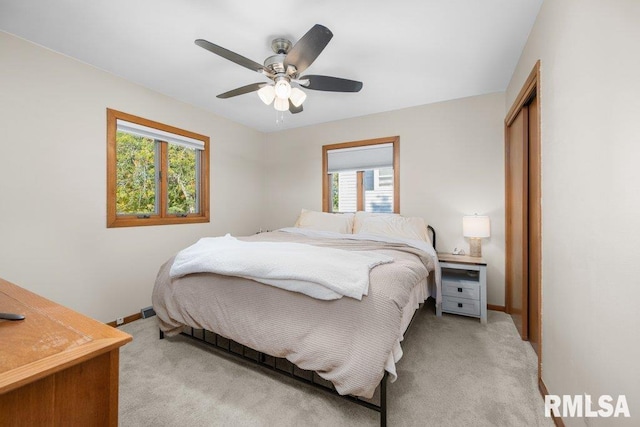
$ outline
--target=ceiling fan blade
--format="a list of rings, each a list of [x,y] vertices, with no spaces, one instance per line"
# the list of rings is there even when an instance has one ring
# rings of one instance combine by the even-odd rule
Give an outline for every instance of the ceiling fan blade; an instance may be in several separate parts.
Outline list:
[[[225,99],[252,92],[256,91],[269,83],[254,83],[241,87],[237,88],[227,92],[217,95],[217,98]]]
[[[266,71],[268,74],[268,70],[265,69],[263,65],[249,59],[243,56],[222,47],[214,44],[202,39],[195,40],[195,44],[209,51],[235,63],[251,70],[259,72]]]
[[[296,107],[289,99],[289,110],[292,114],[296,114],[299,113],[303,111],[303,106],[301,105],[298,107]]]
[[[332,32],[327,28],[321,25],[316,24],[298,41],[288,53],[283,64],[286,70],[289,65],[295,66],[298,73],[302,72],[310,66],[312,62],[316,59],[330,41],[333,36]]]
[[[300,81],[308,80],[308,84],[302,84],[302,86],[308,89],[323,91],[340,92],[359,92],[363,86],[362,82],[329,76],[317,75],[307,75],[299,78]]]

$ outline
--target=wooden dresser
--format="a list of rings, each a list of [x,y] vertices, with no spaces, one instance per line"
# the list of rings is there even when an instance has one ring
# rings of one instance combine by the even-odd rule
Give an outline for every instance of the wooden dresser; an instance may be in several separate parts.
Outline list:
[[[130,335],[73,311],[8,282],[0,278],[0,312],[24,314],[26,319],[19,321],[0,320],[0,426],[118,426],[118,414],[119,347],[132,340]]]

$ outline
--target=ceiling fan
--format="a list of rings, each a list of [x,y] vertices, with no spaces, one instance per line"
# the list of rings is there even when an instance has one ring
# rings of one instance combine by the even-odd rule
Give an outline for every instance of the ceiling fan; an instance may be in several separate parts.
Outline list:
[[[306,94],[297,86],[313,90],[336,92],[359,92],[363,86],[362,82],[329,76],[317,75],[299,75],[308,68],[324,49],[333,36],[332,32],[322,25],[316,24],[294,45],[289,40],[282,38],[273,39],[271,46],[275,54],[267,58],[262,65],[236,53],[202,39],[195,40],[195,44],[230,61],[268,77],[272,82],[254,83],[217,95],[217,98],[225,99],[252,92],[257,91],[260,98],[265,104],[270,105],[272,101],[276,110],[281,111],[289,110],[293,115],[303,110],[302,104],[306,98]]]

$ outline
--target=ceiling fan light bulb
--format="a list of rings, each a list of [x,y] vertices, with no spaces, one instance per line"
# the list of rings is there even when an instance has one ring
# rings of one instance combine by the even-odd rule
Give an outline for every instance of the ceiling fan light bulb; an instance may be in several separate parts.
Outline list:
[[[290,99],[290,100],[295,107],[299,107],[305,101],[307,94],[298,88],[293,88],[291,92]]]
[[[258,90],[257,92],[259,97],[266,105],[270,105],[273,101],[275,97],[275,90],[273,86],[271,85],[266,85]]]
[[[291,86],[288,81],[284,80],[280,80],[276,82],[275,87],[275,93],[276,97],[286,100],[288,99],[291,93]]]
[[[289,108],[289,104],[288,99],[284,99],[279,97],[277,97],[274,102],[274,106],[277,111],[287,111]]]

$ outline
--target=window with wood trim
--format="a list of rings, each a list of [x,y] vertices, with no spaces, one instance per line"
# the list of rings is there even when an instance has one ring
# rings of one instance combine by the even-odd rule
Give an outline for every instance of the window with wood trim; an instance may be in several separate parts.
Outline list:
[[[378,212],[399,212],[399,136],[327,145],[323,146],[323,211],[328,212],[353,212],[357,211]]]
[[[209,222],[209,137],[107,108],[107,227],[118,227]]]

